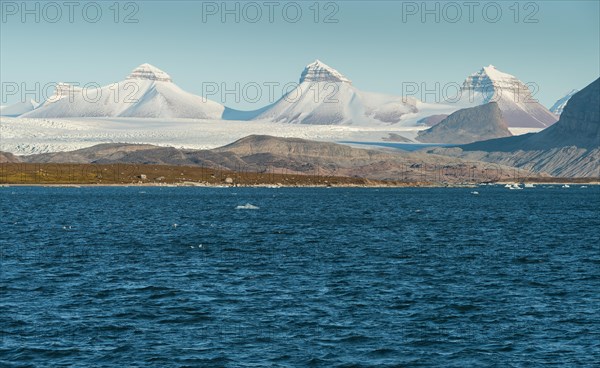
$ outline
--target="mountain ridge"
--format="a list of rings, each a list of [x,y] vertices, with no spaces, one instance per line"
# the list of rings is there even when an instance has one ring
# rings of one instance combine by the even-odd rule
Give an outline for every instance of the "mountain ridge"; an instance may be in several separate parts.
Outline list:
[[[185,118],[250,121],[255,120],[267,120],[286,123],[339,125],[403,124],[407,126],[417,126],[431,116],[448,115],[462,108],[472,107],[496,101],[510,127],[543,128],[553,124],[558,118],[534,100],[526,85],[515,77],[500,71],[492,65],[485,67],[467,77],[462,85],[458,102],[450,104],[432,104],[423,102],[411,96],[399,96],[363,91],[354,86],[349,78],[334,68],[317,59],[303,69],[297,86],[273,103],[251,111],[241,111],[184,91],[175,84],[169,74],[154,66],[146,63],[134,68],[125,80],[94,89],[83,89],[65,84],[58,84],[54,96],[41,104],[12,115],[29,118],[100,117]]]

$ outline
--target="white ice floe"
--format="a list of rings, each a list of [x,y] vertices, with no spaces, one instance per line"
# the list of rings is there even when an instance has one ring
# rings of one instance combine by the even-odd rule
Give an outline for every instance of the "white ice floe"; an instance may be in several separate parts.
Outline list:
[[[248,203],[244,205],[239,205],[235,208],[238,209],[251,210],[255,210],[259,209],[259,207],[251,204],[249,203]]]

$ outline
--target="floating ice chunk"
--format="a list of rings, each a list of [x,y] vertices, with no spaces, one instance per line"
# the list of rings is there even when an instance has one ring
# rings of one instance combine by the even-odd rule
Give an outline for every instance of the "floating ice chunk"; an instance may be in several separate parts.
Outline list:
[[[256,210],[260,208],[256,206],[249,203],[248,203],[244,205],[239,205],[235,208],[237,209],[254,210]]]

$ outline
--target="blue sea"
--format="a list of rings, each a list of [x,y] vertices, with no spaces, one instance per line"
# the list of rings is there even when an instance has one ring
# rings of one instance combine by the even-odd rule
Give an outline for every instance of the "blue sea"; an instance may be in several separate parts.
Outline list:
[[[0,187],[0,367],[539,367],[596,367],[600,365],[600,187],[581,188],[577,185],[567,189],[555,186],[512,191],[502,187],[365,189],[359,188],[224,188],[90,187],[74,188]]]

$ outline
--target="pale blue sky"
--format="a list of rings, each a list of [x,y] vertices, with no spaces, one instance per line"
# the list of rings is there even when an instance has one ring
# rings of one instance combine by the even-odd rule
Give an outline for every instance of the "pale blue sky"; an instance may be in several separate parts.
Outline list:
[[[286,22],[281,11],[287,2],[279,2],[274,9],[273,23],[269,22],[267,7],[261,6],[262,18],[255,23],[247,22],[242,15],[238,24],[231,15],[222,23],[219,12],[210,16],[210,2],[190,1],[136,1],[138,23],[123,23],[124,15],[136,9],[122,2],[117,24],[114,19],[113,1],[101,2],[102,16],[97,23],[86,22],[82,14],[83,1],[74,11],[73,23],[68,22],[68,8],[62,8],[63,16],[55,23],[48,23],[55,15],[55,9],[40,7],[41,18],[38,24],[31,14],[22,22],[20,8],[14,16],[14,10],[2,0],[3,18],[0,24],[0,79],[4,82],[24,83],[28,86],[62,81],[105,84],[121,80],[137,65],[147,62],[167,71],[179,86],[190,92],[201,94],[203,83],[210,82],[231,86],[235,83],[296,82],[304,66],[318,58],[348,76],[359,89],[400,95],[403,82],[434,83],[462,82],[466,76],[490,64],[527,82],[534,82],[540,87],[536,97],[547,107],[570,89],[583,87],[600,76],[599,1],[554,1],[520,2],[516,24],[514,1],[497,1],[503,14],[495,24],[486,20],[483,13],[484,6],[490,19],[495,18],[495,8],[486,1],[477,2],[471,23],[467,8],[458,0],[462,15],[455,24],[449,21],[456,17],[456,8],[439,1],[440,22],[436,22],[433,14],[421,21],[421,2],[381,1],[344,1],[319,3],[319,21],[315,23],[314,1],[298,1],[304,14],[297,23]],[[254,104],[243,100],[237,103],[231,94],[223,101],[218,95],[211,98],[232,107],[247,109],[258,108],[268,102],[266,92],[264,98]],[[323,23],[324,16],[337,9],[337,23]],[[536,23],[525,23],[525,17],[533,12]],[[255,15],[255,9],[246,6],[248,20]],[[295,8],[287,6],[288,15],[293,18]],[[93,7],[88,9],[90,17],[95,16]],[[248,4],[241,1],[240,10]],[[35,1],[28,5],[35,9]]]

